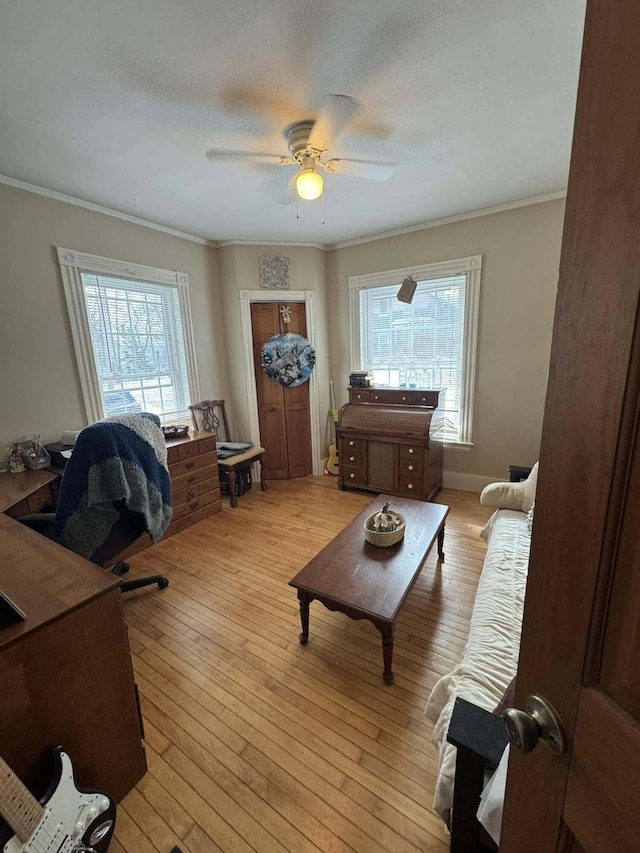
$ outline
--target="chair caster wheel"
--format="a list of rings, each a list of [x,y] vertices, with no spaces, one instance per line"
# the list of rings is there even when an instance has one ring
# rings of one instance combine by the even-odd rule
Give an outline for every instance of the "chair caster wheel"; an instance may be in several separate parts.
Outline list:
[[[167,578],[163,577],[157,583],[159,589],[164,589],[169,586],[169,581]]]

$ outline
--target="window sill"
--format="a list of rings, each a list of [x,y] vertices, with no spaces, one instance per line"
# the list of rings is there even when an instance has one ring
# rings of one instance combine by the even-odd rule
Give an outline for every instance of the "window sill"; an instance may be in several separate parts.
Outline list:
[[[473,450],[474,446],[473,442],[455,442],[443,441],[443,449],[448,451],[449,450],[457,452],[469,452]]]

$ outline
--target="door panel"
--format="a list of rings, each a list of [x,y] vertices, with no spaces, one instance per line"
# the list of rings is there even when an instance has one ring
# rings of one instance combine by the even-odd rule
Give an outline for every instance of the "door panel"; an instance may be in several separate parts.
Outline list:
[[[266,451],[263,461],[263,475],[265,480],[288,478],[288,472],[284,388],[273,382],[265,375],[260,366],[260,355],[265,342],[279,331],[279,316],[277,303],[251,303],[251,310],[255,372],[261,442]]]
[[[521,708],[532,691],[544,695],[558,710],[569,736],[569,752],[557,757],[541,747],[526,755],[511,749],[501,845],[501,853],[546,853],[582,850],[586,853],[622,853],[640,850],[640,727],[638,723],[638,643],[640,566],[637,543],[640,518],[636,448],[640,393],[640,327],[637,322],[640,291],[640,97],[640,4],[635,0],[588,0],[548,386],[515,704]]]
[[[284,389],[285,407],[289,472],[291,478],[302,476],[312,473],[311,432],[309,403],[309,383],[305,382],[301,385]],[[280,303],[279,308],[288,307],[290,311],[290,322],[286,324],[280,312],[280,333],[288,332],[298,334],[306,338],[306,307],[304,303]]]
[[[382,442],[370,440],[368,444],[368,487],[376,489],[383,493],[394,492],[398,491],[398,445],[388,442]]]
[[[312,473],[312,461],[308,382],[298,386],[288,388],[275,383],[265,375],[260,366],[260,356],[264,343],[274,335],[289,332],[306,336],[306,311],[304,303],[251,303],[254,359],[258,401],[261,441],[266,450],[264,461],[264,479],[281,479],[301,476]],[[285,306],[289,309],[290,322],[285,324],[282,311]]]
[[[603,851],[614,850],[618,853],[637,853],[640,846],[638,800],[640,785],[638,774],[638,755],[640,751],[640,732],[637,725],[604,694],[597,690],[586,689],[582,693],[574,737],[573,754],[564,810],[564,819],[586,851]]]

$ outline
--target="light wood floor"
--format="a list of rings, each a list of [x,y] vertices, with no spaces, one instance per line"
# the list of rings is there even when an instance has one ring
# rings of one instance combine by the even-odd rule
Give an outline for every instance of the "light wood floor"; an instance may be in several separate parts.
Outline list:
[[[310,643],[301,647],[298,601],[287,581],[375,496],[369,493],[339,492],[332,477],[308,478],[271,483],[266,494],[254,487],[232,511],[226,498],[222,513],[132,558],[133,576],[163,571],[171,580],[168,590],[148,589],[126,595],[125,610],[145,725],[148,774],[119,806],[116,835],[109,853],[168,853],[176,843],[186,853],[217,851],[291,851],[442,852],[449,847],[438,817],[431,810],[437,754],[430,741],[431,727],[423,713],[432,684],[456,663],[464,643],[485,546],[477,535],[491,512],[479,506],[477,495],[443,490],[437,500],[451,506],[445,537],[446,561],[439,566],[434,552],[427,562],[397,621],[394,659],[395,685],[383,684],[380,633],[367,621],[355,622],[314,602],[311,606]]]

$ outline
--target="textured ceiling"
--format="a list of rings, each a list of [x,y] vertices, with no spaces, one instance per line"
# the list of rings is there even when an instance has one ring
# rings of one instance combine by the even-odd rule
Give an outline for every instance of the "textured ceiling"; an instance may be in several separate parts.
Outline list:
[[[566,187],[585,0],[342,0],[180,0],[0,0],[0,174],[212,240],[239,239],[331,244],[556,191]],[[288,153],[282,131],[292,121],[314,117],[328,93],[350,94],[362,102],[362,112],[329,152],[333,156],[397,161],[396,175],[382,184],[332,174],[325,178],[324,226],[319,202],[300,203],[300,219],[296,219],[296,205],[281,202],[292,168],[208,161],[204,152],[213,147]]]

